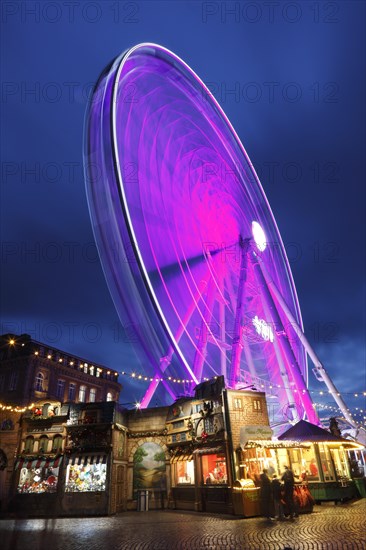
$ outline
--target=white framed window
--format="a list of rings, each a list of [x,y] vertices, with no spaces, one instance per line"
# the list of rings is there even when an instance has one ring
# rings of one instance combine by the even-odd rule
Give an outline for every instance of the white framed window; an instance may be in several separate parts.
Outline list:
[[[108,392],[106,397],[106,401],[111,401],[113,400],[113,396],[111,392]]]
[[[89,402],[95,402],[96,398],[96,390],[95,388],[91,388],[89,394]]]
[[[38,391],[44,391],[43,387],[44,381],[44,375],[42,372],[38,372],[35,379],[35,390]]]
[[[76,385],[75,383],[71,383],[69,384],[68,395],[68,399],[69,401],[73,401],[75,400],[76,392]]]
[[[262,401],[258,399],[253,399],[252,401],[253,407],[253,411],[260,412],[262,411]]]
[[[234,409],[240,409],[244,408],[242,406],[242,399],[240,398],[234,398],[233,401]]]
[[[82,385],[79,389],[79,402],[85,402],[86,396],[86,386]]]
[[[56,396],[62,400],[64,399],[65,385],[65,380],[59,379],[57,383],[56,394]]]
[[[9,385],[9,390],[15,390],[17,386],[18,382],[19,375],[18,371],[14,370],[13,370],[11,374]]]

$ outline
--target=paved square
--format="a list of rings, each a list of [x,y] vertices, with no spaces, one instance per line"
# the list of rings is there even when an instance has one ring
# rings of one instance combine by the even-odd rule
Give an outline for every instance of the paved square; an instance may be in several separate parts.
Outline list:
[[[112,517],[39,519],[4,519],[0,521],[1,545],[2,550],[194,550],[202,549],[219,550],[283,550],[288,547],[294,550],[364,550],[366,546],[366,499],[336,506],[332,503],[316,506],[313,513],[304,515],[291,521],[268,523],[261,518],[241,519],[230,516],[221,516],[169,510],[159,511],[122,513]]]

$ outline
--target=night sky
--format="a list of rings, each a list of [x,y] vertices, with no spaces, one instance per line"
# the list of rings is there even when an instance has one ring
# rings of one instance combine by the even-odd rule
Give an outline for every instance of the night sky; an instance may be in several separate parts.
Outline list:
[[[245,2],[155,1],[120,2],[107,0],[103,2],[2,2],[1,86],[2,174],[1,188],[2,302],[1,332],[29,333],[33,338],[121,371],[142,371],[126,333],[121,328],[95,249],[86,198],[82,162],[83,122],[89,91],[103,68],[122,51],[138,43],[152,41],[167,47],[188,63],[212,91],[233,124],[258,173],[270,203],[287,250],[303,315],[305,332],[351,409],[364,404],[361,399],[348,394],[365,390],[365,125],[365,6],[363,2]],[[124,387],[120,401],[129,402],[142,398],[146,385],[121,376]],[[325,389],[311,375],[311,389]]]

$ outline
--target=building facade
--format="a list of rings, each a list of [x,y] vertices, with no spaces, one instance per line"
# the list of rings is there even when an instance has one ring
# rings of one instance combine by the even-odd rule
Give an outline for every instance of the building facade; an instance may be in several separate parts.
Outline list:
[[[21,335],[5,334],[0,337],[0,403],[22,406],[27,406],[36,401],[47,399],[57,400],[61,402],[83,402],[118,401],[121,386],[118,382],[118,373],[104,366],[94,363],[45,344],[36,341],[26,334]]]
[[[7,508],[14,479],[15,457],[22,453],[26,457],[51,457],[58,437],[62,438],[60,449],[65,447],[65,424],[66,420],[64,404],[79,403],[93,403],[118,401],[121,387],[118,381],[118,373],[103,366],[75,356],[61,350],[33,340],[29,335],[3,334],[0,338],[0,510]],[[29,418],[39,421],[36,425],[38,432],[32,433],[32,422]],[[22,463],[18,460],[16,468]],[[43,441],[38,441],[42,435]]]

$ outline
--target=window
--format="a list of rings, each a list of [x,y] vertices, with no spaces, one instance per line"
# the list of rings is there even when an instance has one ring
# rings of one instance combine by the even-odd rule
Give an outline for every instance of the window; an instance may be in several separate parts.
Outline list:
[[[68,399],[69,401],[73,401],[75,400],[76,392],[76,384],[74,383],[70,383],[69,386],[68,395]]]
[[[41,392],[45,390],[43,390],[44,376],[42,372],[38,372],[35,379],[35,390]]]
[[[65,492],[82,492],[105,491],[106,489],[107,469],[106,464],[96,463],[83,463],[81,464],[67,465],[66,475]]]
[[[334,471],[329,451],[328,446],[322,443],[319,443],[319,453],[321,462],[321,466],[324,478],[324,481],[335,481],[335,476]]]
[[[65,381],[60,379],[59,379],[57,383],[56,394],[57,397],[60,398],[60,399],[62,402],[64,398],[65,386]]]
[[[41,436],[39,440],[39,452],[42,453],[47,453],[48,451],[48,437],[44,435],[45,436]]]
[[[60,435],[55,435],[53,439],[52,446],[52,452],[54,453],[61,452],[62,450],[62,436]]]
[[[209,433],[213,433],[214,431],[214,418],[212,417],[208,417],[204,419],[204,428],[205,432]]]
[[[89,402],[95,402],[96,398],[96,390],[95,388],[91,388],[89,394]]]
[[[34,448],[34,437],[32,436],[28,436],[25,441],[25,445],[24,450],[25,453],[32,453]]]
[[[253,407],[253,411],[257,412],[261,412],[262,410],[262,401],[258,399],[253,399],[252,401]]]
[[[106,398],[107,401],[112,401],[113,399],[112,393],[110,392],[108,392]]]
[[[56,493],[59,472],[59,468],[46,467],[48,468],[22,468],[21,470],[17,492],[20,493]]]
[[[79,402],[85,402],[86,394],[86,386],[82,385],[79,389]]]
[[[226,460],[224,455],[212,454],[207,455],[202,455],[202,468],[203,480],[205,484],[210,485],[223,484],[227,483],[227,477]]]
[[[340,478],[350,478],[350,474],[348,465],[348,461],[345,452],[343,448],[339,448],[335,449],[330,449],[330,451],[336,471],[337,477]]]
[[[242,399],[240,398],[235,398],[234,397],[233,402],[234,409],[242,409]]]
[[[194,472],[194,460],[180,460],[175,465],[175,480],[176,484],[194,484],[195,477]]]
[[[88,366],[86,363],[84,366],[84,373],[86,373],[87,375],[88,371]]]
[[[319,469],[316,458],[313,445],[307,449],[303,449],[302,456],[302,476],[311,481],[319,481]]]
[[[15,390],[17,386],[18,382],[18,375],[19,375],[18,371],[13,370],[11,374],[9,385],[9,390]]]
[[[94,376],[92,375],[94,375],[94,370],[95,370],[94,366],[91,366],[90,369],[90,375]]]
[[[176,422],[174,422],[174,424],[172,426],[173,430],[178,429],[184,428],[184,420],[180,420]]]

